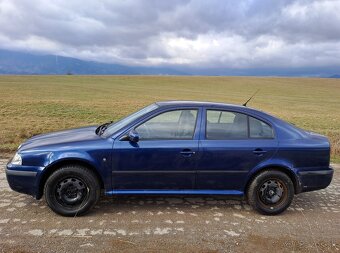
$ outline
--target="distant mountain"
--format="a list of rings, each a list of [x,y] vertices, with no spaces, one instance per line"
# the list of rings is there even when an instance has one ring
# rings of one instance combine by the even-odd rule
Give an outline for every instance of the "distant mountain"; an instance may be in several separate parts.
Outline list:
[[[76,74],[80,75],[84,74],[95,75],[192,75],[215,76],[278,76],[301,77],[325,77],[340,78],[340,75],[334,75],[334,73],[340,73],[340,66],[309,67],[293,67],[279,68],[275,67],[267,68],[263,67],[257,68],[248,68],[196,67],[178,65],[168,66],[130,66],[118,64],[112,64],[89,61],[82,60],[74,58],[52,55],[46,55],[18,52],[0,49],[0,74],[36,74],[40,75],[49,74],[63,75],[68,74]]]
[[[42,55],[10,51],[0,49],[0,74],[93,74],[104,75],[108,74],[117,75],[183,75],[187,73],[169,68],[161,67],[144,67],[128,66],[116,64],[111,64],[80,60],[75,58],[50,55]]]

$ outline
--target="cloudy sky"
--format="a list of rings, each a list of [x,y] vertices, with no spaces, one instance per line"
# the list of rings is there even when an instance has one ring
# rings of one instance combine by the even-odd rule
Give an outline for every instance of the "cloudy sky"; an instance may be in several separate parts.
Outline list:
[[[41,53],[56,54],[105,62],[133,65],[174,65],[210,68],[264,68],[275,67],[279,68],[340,66],[340,0],[299,0],[295,1],[285,0],[179,0],[99,0],[95,1],[75,0],[57,0],[53,1],[39,0],[0,0],[0,48]]]

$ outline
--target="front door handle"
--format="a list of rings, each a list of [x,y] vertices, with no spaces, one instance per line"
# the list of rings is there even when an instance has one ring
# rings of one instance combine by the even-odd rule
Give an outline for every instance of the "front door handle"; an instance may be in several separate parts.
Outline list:
[[[189,157],[195,154],[195,151],[193,151],[189,149],[183,149],[180,153],[181,155],[185,157]]]
[[[258,148],[254,150],[253,149],[253,154],[260,156],[261,156],[266,153],[268,152],[259,148]]]

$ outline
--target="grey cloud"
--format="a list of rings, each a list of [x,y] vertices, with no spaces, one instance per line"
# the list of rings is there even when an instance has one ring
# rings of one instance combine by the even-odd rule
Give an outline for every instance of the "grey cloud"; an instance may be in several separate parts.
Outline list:
[[[0,0],[0,48],[45,52],[101,61],[146,65],[150,64],[173,65],[179,64],[197,66],[227,66],[243,68],[258,66],[312,66],[332,64],[340,65],[340,1],[282,0],[247,0],[243,1],[199,0],[186,1],[182,0],[162,1],[156,0],[100,1],[60,0],[62,1],[24,0]]]

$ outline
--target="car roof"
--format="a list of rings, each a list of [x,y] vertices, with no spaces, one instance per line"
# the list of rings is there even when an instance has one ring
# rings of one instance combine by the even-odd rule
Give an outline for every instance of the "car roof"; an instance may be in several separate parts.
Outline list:
[[[185,101],[176,100],[172,101],[164,101],[156,102],[157,105],[161,107],[164,106],[196,106],[223,107],[246,108],[244,107],[246,106],[232,104],[220,103],[216,102],[200,101]]]

